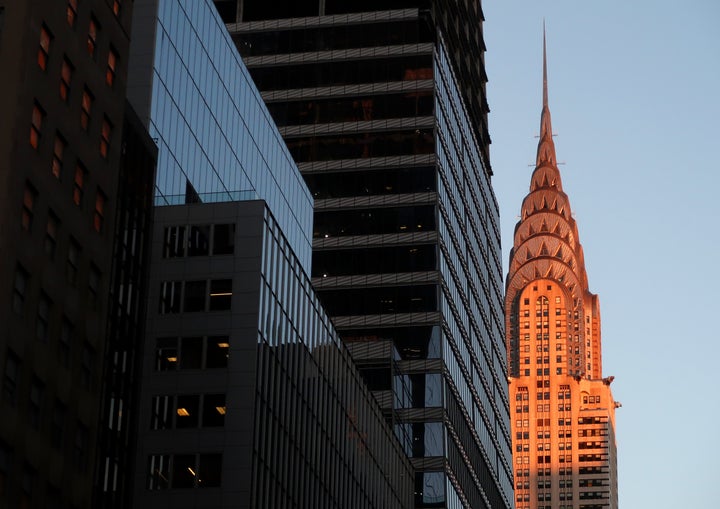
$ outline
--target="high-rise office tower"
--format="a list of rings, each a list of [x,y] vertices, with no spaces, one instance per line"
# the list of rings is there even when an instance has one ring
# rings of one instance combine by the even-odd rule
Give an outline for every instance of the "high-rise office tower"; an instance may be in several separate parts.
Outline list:
[[[362,378],[310,285],[312,198],[211,0],[135,0],[128,95],[159,147],[146,339],[142,362],[142,382],[133,506],[186,508],[295,507],[378,509],[412,508],[413,501],[413,471],[401,445]]]
[[[503,329],[502,275],[497,206],[491,185],[487,131],[481,7],[478,1],[385,0],[381,1],[315,0],[225,0],[215,1],[315,200],[314,213],[312,281],[322,302],[400,438],[406,436],[405,447],[415,469],[415,507],[511,507],[512,475],[506,360]]]
[[[15,1],[0,0],[0,66],[4,72],[0,90],[0,252],[4,258],[0,270],[0,374],[2,381],[0,411],[0,507],[96,507],[92,491],[117,482],[117,470],[111,467],[123,462],[132,388],[121,383],[122,371],[132,360],[123,357],[137,339],[137,308],[121,299],[139,300],[141,285],[128,285],[142,280],[142,264],[135,261],[142,251],[142,225],[146,225],[150,194],[139,193],[129,200],[119,198],[122,188],[144,189],[143,182],[152,180],[154,147],[137,123],[127,121],[125,93],[132,2],[117,0]],[[99,458],[107,459],[109,477],[100,480]],[[116,340],[112,348],[107,341],[108,331],[114,331]],[[111,387],[103,382],[108,372],[115,380]],[[124,251],[123,242],[133,245]],[[128,256],[115,258],[122,251]]]
[[[599,300],[589,289],[583,252],[567,195],[563,191],[556,159],[548,100],[546,55],[543,43],[543,100],[540,135],[535,169],[531,179],[530,192],[523,201],[520,220],[516,225],[506,285],[505,311],[512,406],[512,425],[514,452],[516,509],[614,509],[618,507],[615,432],[615,403],[609,386],[613,377],[602,378]]]

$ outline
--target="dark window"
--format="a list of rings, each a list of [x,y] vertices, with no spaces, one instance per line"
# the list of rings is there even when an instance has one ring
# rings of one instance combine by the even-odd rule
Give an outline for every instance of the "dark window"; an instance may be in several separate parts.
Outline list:
[[[212,280],[210,283],[210,304],[209,308],[211,311],[222,310],[230,310],[232,301],[232,279],[225,279],[223,280]]]
[[[69,239],[66,267],[66,278],[69,283],[74,286],[77,282],[77,278],[80,255],[80,244],[72,238]]]
[[[206,306],[207,285],[207,281],[186,281],[184,289],[184,303],[183,312],[197,312],[204,311]]]
[[[200,369],[202,366],[203,342],[203,338],[199,337],[185,337],[181,339],[180,362],[180,369]]]
[[[15,313],[19,314],[23,313],[28,281],[29,281],[29,274],[22,266],[18,265],[15,272],[13,288],[13,309]]]
[[[156,341],[156,352],[155,371],[165,371],[177,369],[178,363],[178,338],[158,338]]]
[[[233,23],[237,22],[237,0],[214,0],[215,6],[220,16],[224,23]]]
[[[313,277],[323,277],[359,274],[374,274],[404,272],[427,271],[436,270],[436,246],[430,245],[416,245],[397,247],[349,249],[326,251],[316,251],[313,255],[312,273]]]
[[[2,389],[3,393],[3,399],[11,405],[14,406],[16,402],[17,390],[20,379],[20,372],[21,360],[13,351],[8,349],[6,354],[3,378],[3,385]]]
[[[78,423],[76,428],[74,445],[73,450],[73,461],[77,469],[82,472],[86,471],[88,462],[88,449],[89,431],[87,427],[80,423]]]
[[[163,396],[155,396],[152,398],[151,421],[151,429],[156,430],[172,428],[172,418],[173,406],[172,397],[167,395]]]
[[[197,482],[197,488],[204,488],[217,487],[221,486],[222,460],[222,454],[200,454],[199,456]]]
[[[314,238],[324,238],[336,236],[362,235],[392,233],[406,233],[420,231],[432,231],[436,230],[435,211],[434,206],[429,205],[425,206],[376,208],[372,209],[361,209],[327,212],[317,212],[314,216]]]
[[[75,27],[75,22],[77,18],[77,4],[78,0],[68,0],[67,11],[67,21],[70,27]]]
[[[71,321],[65,317],[62,320],[58,344],[58,351],[59,359],[63,366],[70,368],[72,341],[73,337],[74,327]]]
[[[96,355],[95,349],[88,343],[86,341],[83,346],[82,356],[81,371],[80,370],[82,384],[87,388],[91,387],[93,382],[95,365]]]
[[[203,404],[202,427],[215,427],[224,426],[225,415],[226,411],[225,394],[206,394],[203,398]]]
[[[53,447],[57,449],[61,449],[63,442],[63,437],[65,425],[65,421],[67,410],[66,406],[61,401],[56,399],[54,404],[51,423],[50,424],[50,440]]]
[[[193,454],[186,454],[184,455],[174,455],[173,457],[172,480],[171,487],[176,489],[189,488],[194,488],[196,484],[197,469],[196,460],[196,456]]]
[[[46,233],[44,243],[44,248],[45,252],[51,259],[54,258],[57,246],[57,239],[60,222],[59,218],[51,211],[49,211],[46,227]]]
[[[173,226],[171,227],[166,227],[164,231],[164,237],[163,258],[183,257],[185,253],[185,226]]]
[[[345,289],[319,292],[328,314],[332,316],[382,314],[421,312],[435,311],[437,307],[437,288],[433,285],[419,285],[415,286]]]
[[[24,231],[31,231],[34,214],[35,205],[37,198],[37,192],[33,186],[27,181],[24,190],[22,206],[22,212],[21,225]]]
[[[147,488],[150,490],[160,490],[169,488],[170,470],[170,455],[151,455],[148,460],[148,477]]]
[[[217,336],[213,337],[208,337],[206,347],[206,362],[205,367],[210,369],[215,368],[223,368],[227,367],[229,354],[229,338],[226,336]]]
[[[281,0],[270,3],[259,1],[245,2],[243,12],[243,21],[251,21],[297,17],[318,16],[319,12],[317,0]]]
[[[36,338],[42,341],[47,341],[48,337],[50,314],[52,303],[48,295],[42,292],[39,299],[36,320]]]
[[[233,254],[234,248],[235,224],[214,224],[213,239],[213,255]]]
[[[421,167],[397,169],[384,168],[379,171],[375,170],[358,172],[327,173],[309,174],[304,175],[305,180],[315,199],[372,195],[413,193],[435,191],[437,175],[434,167]]]
[[[210,225],[194,225],[190,227],[190,234],[188,240],[188,256],[207,256],[209,253]]]
[[[121,0],[113,0],[112,7],[113,12],[116,16],[120,17],[121,5]]]
[[[30,395],[28,409],[29,424],[34,429],[39,429],[41,424],[42,419],[43,401],[44,397],[45,387],[41,380],[35,377],[34,376],[31,385]]]
[[[159,310],[160,314],[179,313],[181,309],[181,295],[182,281],[166,281],[161,283]]]
[[[90,264],[90,270],[88,276],[88,285],[89,295],[91,300],[91,304],[93,308],[97,309],[99,301],[99,293],[101,281],[101,274],[99,269],[93,264]]]

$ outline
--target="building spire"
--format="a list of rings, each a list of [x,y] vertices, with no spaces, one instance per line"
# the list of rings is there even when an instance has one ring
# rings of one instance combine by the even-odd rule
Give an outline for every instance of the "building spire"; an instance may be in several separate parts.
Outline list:
[[[545,20],[543,20],[543,110],[548,108],[548,101],[547,78],[547,66],[546,45],[546,41]]]
[[[540,167],[543,163],[547,163],[554,167],[556,166],[556,161],[555,150],[552,135],[551,119],[548,102],[547,69],[547,59],[546,42],[545,23],[543,20],[543,101],[541,117],[540,138],[537,151],[536,166]]]

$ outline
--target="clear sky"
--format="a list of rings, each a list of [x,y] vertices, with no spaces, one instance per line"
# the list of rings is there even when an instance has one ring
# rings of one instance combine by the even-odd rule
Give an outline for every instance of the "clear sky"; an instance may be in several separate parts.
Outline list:
[[[549,101],[563,185],[579,227],[591,291],[599,295],[601,304],[604,375],[615,375],[614,397],[624,405],[617,412],[620,508],[627,509],[720,508],[720,336],[717,318],[720,322],[720,199],[720,0],[613,0],[597,2],[574,0],[483,0],[490,128],[494,188],[500,205],[505,272],[522,198],[527,194],[536,150],[541,108],[543,17],[547,28]]]

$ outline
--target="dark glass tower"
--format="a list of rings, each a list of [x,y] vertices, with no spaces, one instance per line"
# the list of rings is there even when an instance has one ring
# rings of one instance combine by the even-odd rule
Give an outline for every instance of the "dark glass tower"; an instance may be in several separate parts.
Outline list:
[[[498,210],[490,180],[483,57],[482,16],[479,2],[383,1],[309,1],[235,0],[216,3],[315,199],[312,274],[314,287],[402,441],[415,469],[415,507],[510,507],[512,498],[510,434],[505,353]]]

